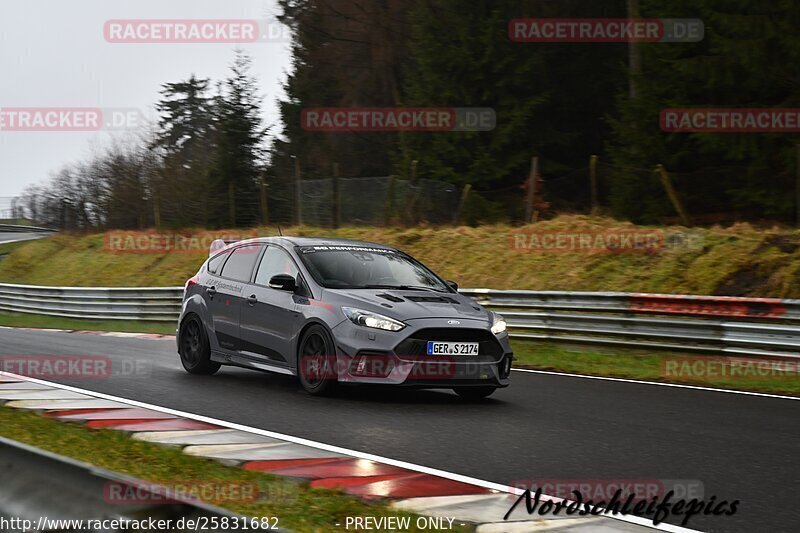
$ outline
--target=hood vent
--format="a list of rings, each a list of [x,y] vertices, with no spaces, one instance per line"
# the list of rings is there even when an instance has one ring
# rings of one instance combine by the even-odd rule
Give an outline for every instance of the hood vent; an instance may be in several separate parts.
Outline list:
[[[384,293],[385,294],[379,294],[375,296],[377,296],[396,303],[402,302],[404,301],[403,299],[393,295]]]
[[[459,304],[458,300],[445,296],[405,296],[408,300],[413,302],[428,303],[444,303]]]

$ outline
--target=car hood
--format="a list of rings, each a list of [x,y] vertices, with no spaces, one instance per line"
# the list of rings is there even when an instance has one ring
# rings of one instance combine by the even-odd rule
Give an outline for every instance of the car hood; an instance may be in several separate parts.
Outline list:
[[[491,320],[489,312],[469,298],[460,294],[452,293],[442,293],[420,290],[360,289],[355,290],[333,289],[325,289],[326,295],[325,300],[332,304],[355,307],[389,316],[401,320],[409,320],[425,318],[460,318],[478,320],[487,322]]]

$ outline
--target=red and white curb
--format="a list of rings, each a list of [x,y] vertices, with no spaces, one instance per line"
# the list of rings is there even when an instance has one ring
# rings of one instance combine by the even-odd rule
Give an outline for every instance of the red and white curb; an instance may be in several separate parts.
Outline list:
[[[43,411],[45,416],[64,421],[78,422],[94,428],[107,428],[130,432],[133,438],[163,445],[181,446],[185,454],[219,460],[227,464],[307,481],[311,486],[338,489],[364,499],[388,499],[393,507],[429,516],[454,519],[454,523],[475,525],[478,533],[553,531],[565,532],[642,531],[650,529],[680,533],[694,531],[663,523],[655,527],[650,520],[634,516],[562,517],[528,515],[523,504],[518,506],[507,522],[502,518],[523,490],[516,488],[379,456],[251,427],[28,377],[0,372],[0,400],[6,407]]]

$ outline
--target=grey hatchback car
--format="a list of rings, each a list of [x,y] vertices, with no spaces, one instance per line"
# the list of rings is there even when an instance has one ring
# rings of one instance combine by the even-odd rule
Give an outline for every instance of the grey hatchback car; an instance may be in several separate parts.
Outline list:
[[[455,282],[446,282],[414,258],[393,247],[351,240],[280,236],[227,243],[216,241],[198,273],[186,282],[177,333],[178,352],[185,370],[193,374],[213,374],[224,364],[297,376],[302,387],[311,394],[328,394],[339,384],[381,384],[425,388],[447,388],[468,399],[481,399],[508,385],[513,356],[502,316],[484,308],[458,292]]]

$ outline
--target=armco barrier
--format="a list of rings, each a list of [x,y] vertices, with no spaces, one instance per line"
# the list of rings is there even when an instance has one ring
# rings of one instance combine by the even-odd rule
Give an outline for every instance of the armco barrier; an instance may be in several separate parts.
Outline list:
[[[169,517],[173,520],[221,517],[244,517],[217,506],[178,495],[169,487],[141,480],[84,463],[5,438],[0,436],[0,464],[4,469],[3,483],[0,487],[0,517],[12,517],[18,520],[43,525],[45,517],[51,521],[81,519],[85,521],[115,518],[126,518],[147,522],[147,518],[152,516],[157,520]],[[117,501],[109,497],[109,489],[118,491],[124,495],[136,495]],[[209,533],[216,533],[217,529],[208,529]],[[71,528],[62,531],[76,530]]]
[[[18,225],[0,224],[0,233],[48,233],[55,232],[56,230],[48,228],[34,226]]]
[[[22,313],[38,314],[63,317],[108,320],[133,320],[175,322],[180,311],[183,287],[131,288],[103,288],[55,287],[24,285],[0,284],[0,310]]]
[[[673,350],[689,353],[719,353],[800,358],[800,300],[597,292],[576,292],[461,289],[462,293],[488,307],[500,311],[508,322],[512,338]],[[25,285],[0,284],[0,310],[74,318],[175,322],[180,311],[183,289],[179,287],[104,288],[49,287]]]

